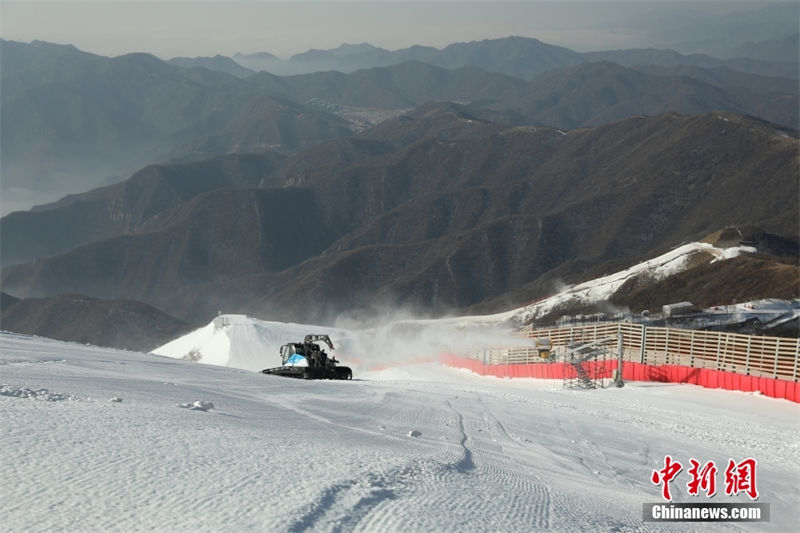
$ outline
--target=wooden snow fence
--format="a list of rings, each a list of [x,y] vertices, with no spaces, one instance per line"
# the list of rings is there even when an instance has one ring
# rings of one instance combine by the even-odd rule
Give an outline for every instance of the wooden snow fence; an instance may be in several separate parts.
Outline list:
[[[518,333],[520,337],[532,339],[549,339],[553,349],[550,359],[542,359],[534,346],[493,347],[465,354],[445,356],[444,361],[453,366],[468,368],[478,373],[503,377],[524,377],[563,378],[567,370],[558,357],[569,345],[622,337],[623,378],[627,380],[690,383],[706,387],[745,391],[758,391],[765,395],[800,402],[800,390],[798,361],[800,357],[800,339],[646,326],[628,323],[598,323],[598,324],[541,329],[525,328]],[[612,359],[616,359],[619,347],[616,341],[607,345]],[[610,375],[617,365],[604,363]]]

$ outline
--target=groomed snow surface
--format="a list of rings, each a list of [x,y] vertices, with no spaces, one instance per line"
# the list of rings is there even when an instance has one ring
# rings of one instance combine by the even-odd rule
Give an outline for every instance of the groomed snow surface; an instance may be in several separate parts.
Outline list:
[[[561,381],[492,379],[431,363],[399,364],[376,372],[363,365],[353,381],[304,381],[264,375],[253,371],[146,354],[98,348],[0,333],[0,522],[5,532],[163,531],[167,532],[290,531],[695,531],[792,531],[800,522],[799,405],[747,393],[703,389],[691,385],[629,383],[622,389],[563,391]],[[663,468],[665,454],[687,466],[671,485],[674,501],[750,502],[746,495],[725,496],[722,472],[729,459],[756,458],[759,502],[770,504],[770,523],[644,523],[641,504],[661,502],[660,488],[649,480],[654,470]],[[718,493],[712,500],[687,495],[689,459],[716,461]],[[264,355],[263,367],[274,365],[278,353]]]

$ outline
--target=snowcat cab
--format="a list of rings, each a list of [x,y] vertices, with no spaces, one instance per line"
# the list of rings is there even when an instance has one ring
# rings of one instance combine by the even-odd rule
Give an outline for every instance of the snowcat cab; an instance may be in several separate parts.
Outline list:
[[[320,341],[326,343],[332,351],[334,346],[328,335],[309,335],[305,336],[303,343],[288,343],[281,346],[280,351],[282,366],[262,370],[261,373],[308,379],[352,379],[352,371],[349,367],[339,366],[335,357],[331,357],[314,341]]]

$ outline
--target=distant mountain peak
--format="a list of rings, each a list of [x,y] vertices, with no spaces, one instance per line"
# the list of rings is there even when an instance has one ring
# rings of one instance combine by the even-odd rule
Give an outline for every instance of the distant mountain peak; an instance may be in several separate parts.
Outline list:
[[[278,57],[270,53],[266,52],[259,52],[248,54],[237,52],[233,57],[234,60],[241,59],[252,59],[264,61],[281,61]]]
[[[114,59],[125,61],[132,61],[138,64],[147,65],[163,64],[167,63],[153,54],[142,52],[136,52],[134,53],[130,53],[117,56]]]
[[[168,63],[187,68],[196,67],[201,67],[216,71],[223,72],[242,78],[254,74],[254,71],[241,65],[229,57],[218,54],[212,57],[176,57],[169,60]]]
[[[37,39],[30,42],[31,45],[40,48],[57,48],[79,51],[74,45],[70,44],[59,44]]]
[[[376,47],[369,43],[364,42],[356,44],[344,43],[338,47],[329,51],[337,55],[342,56],[356,55],[376,51],[385,51],[384,49]]]

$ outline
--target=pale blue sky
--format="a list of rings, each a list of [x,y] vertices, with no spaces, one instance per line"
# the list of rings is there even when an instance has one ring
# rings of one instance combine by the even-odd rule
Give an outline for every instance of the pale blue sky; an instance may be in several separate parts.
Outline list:
[[[442,1],[435,2],[343,1],[315,1],[269,2],[261,0],[171,1],[74,1],[26,1],[0,0],[0,36],[5,39],[27,42],[34,39],[73,44],[82,50],[111,56],[138,51],[149,52],[165,59],[178,56],[228,55],[266,51],[284,58],[311,48],[328,49],[343,43],[367,42],[392,50],[416,44],[443,47],[450,43],[520,35],[579,50],[659,46],[625,23],[632,17],[671,3],[717,13],[763,6],[765,2],[731,2],[727,1],[683,2],[636,1],[614,2],[606,0],[486,2]]]

